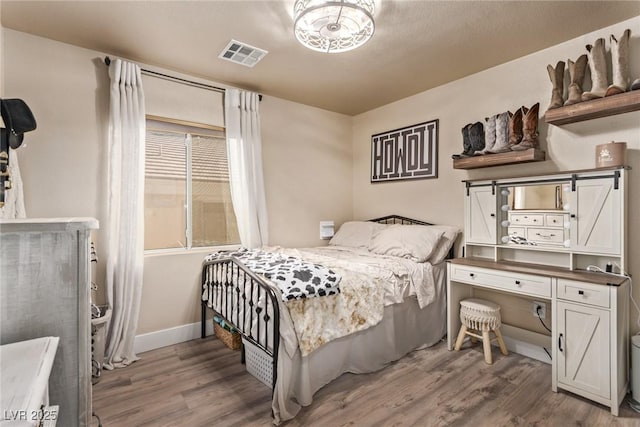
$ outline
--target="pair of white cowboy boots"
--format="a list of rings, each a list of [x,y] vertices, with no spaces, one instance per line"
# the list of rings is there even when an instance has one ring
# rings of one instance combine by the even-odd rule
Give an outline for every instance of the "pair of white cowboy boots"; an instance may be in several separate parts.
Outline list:
[[[566,101],[563,102],[564,62],[559,60],[555,68],[548,64],[547,69],[552,85],[551,101],[548,109],[558,108],[564,105],[571,105],[576,103],[618,94],[626,92],[629,88],[636,89],[640,88],[640,78],[632,83],[629,74],[629,41],[631,32],[628,28],[618,40],[614,35],[610,36],[612,67],[612,84],[608,85],[605,42],[605,38],[600,38],[592,45],[586,45],[587,53],[580,56],[575,62],[568,60],[570,82]],[[587,62],[591,73],[592,86],[590,91],[582,92]]]

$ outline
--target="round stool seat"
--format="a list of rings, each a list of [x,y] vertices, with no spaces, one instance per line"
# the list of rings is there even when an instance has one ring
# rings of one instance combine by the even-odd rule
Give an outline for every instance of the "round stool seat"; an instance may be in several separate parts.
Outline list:
[[[460,303],[460,321],[469,328],[481,331],[484,330],[495,330],[501,326],[500,306],[490,301],[472,298],[463,300]]]
[[[470,298],[460,301],[460,313],[461,327],[455,345],[454,349],[459,352],[466,335],[472,337],[472,343],[475,338],[482,338],[485,361],[488,365],[493,363],[491,351],[491,339],[489,333],[493,332],[503,355],[509,355],[500,331],[501,321],[500,306],[490,301],[474,298]]]

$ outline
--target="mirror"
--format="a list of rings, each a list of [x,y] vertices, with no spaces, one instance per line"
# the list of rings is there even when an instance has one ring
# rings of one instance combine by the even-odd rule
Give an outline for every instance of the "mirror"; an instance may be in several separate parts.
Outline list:
[[[570,220],[570,182],[554,182],[547,184],[526,184],[503,187],[500,191],[502,197],[499,202],[503,213],[501,217],[501,240],[503,244],[531,246],[542,246],[560,248],[568,248],[570,244],[569,238],[571,225]]]
[[[553,184],[528,185],[508,187],[509,191],[508,200],[509,210],[563,210],[566,203],[568,202],[566,193],[570,190],[569,183],[555,183]]]

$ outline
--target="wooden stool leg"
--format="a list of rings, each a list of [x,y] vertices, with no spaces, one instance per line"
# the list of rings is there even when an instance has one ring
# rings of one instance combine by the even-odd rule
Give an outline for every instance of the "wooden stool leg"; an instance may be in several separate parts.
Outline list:
[[[495,328],[494,332],[497,338],[498,343],[502,354],[504,355],[508,355],[508,352],[502,336],[501,332],[499,328]]]
[[[467,326],[463,324],[461,327],[454,347],[455,351],[459,351],[463,342],[467,330]]]
[[[490,365],[492,364],[491,342],[489,334],[489,330],[487,330],[483,329],[482,333],[483,339],[483,349],[485,358],[485,362]]]

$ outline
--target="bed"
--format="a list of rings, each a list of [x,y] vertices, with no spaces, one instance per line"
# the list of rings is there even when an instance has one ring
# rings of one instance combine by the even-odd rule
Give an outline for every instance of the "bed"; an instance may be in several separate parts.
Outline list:
[[[218,253],[208,256],[202,264],[202,338],[205,338],[207,309],[243,335],[242,363],[248,349],[254,356],[257,350],[264,366],[260,374],[273,389],[272,414],[276,424],[294,418],[302,406],[310,405],[315,392],[343,373],[366,373],[378,370],[413,350],[436,344],[446,334],[446,270],[444,260],[452,256],[454,243],[460,231],[457,227],[436,225],[395,215],[369,220],[344,223],[326,247],[301,249],[270,247],[261,249],[261,254],[311,263],[339,276],[339,286],[334,295],[318,296],[310,295],[285,301],[283,289],[275,284],[274,276],[258,274],[244,252]]]

